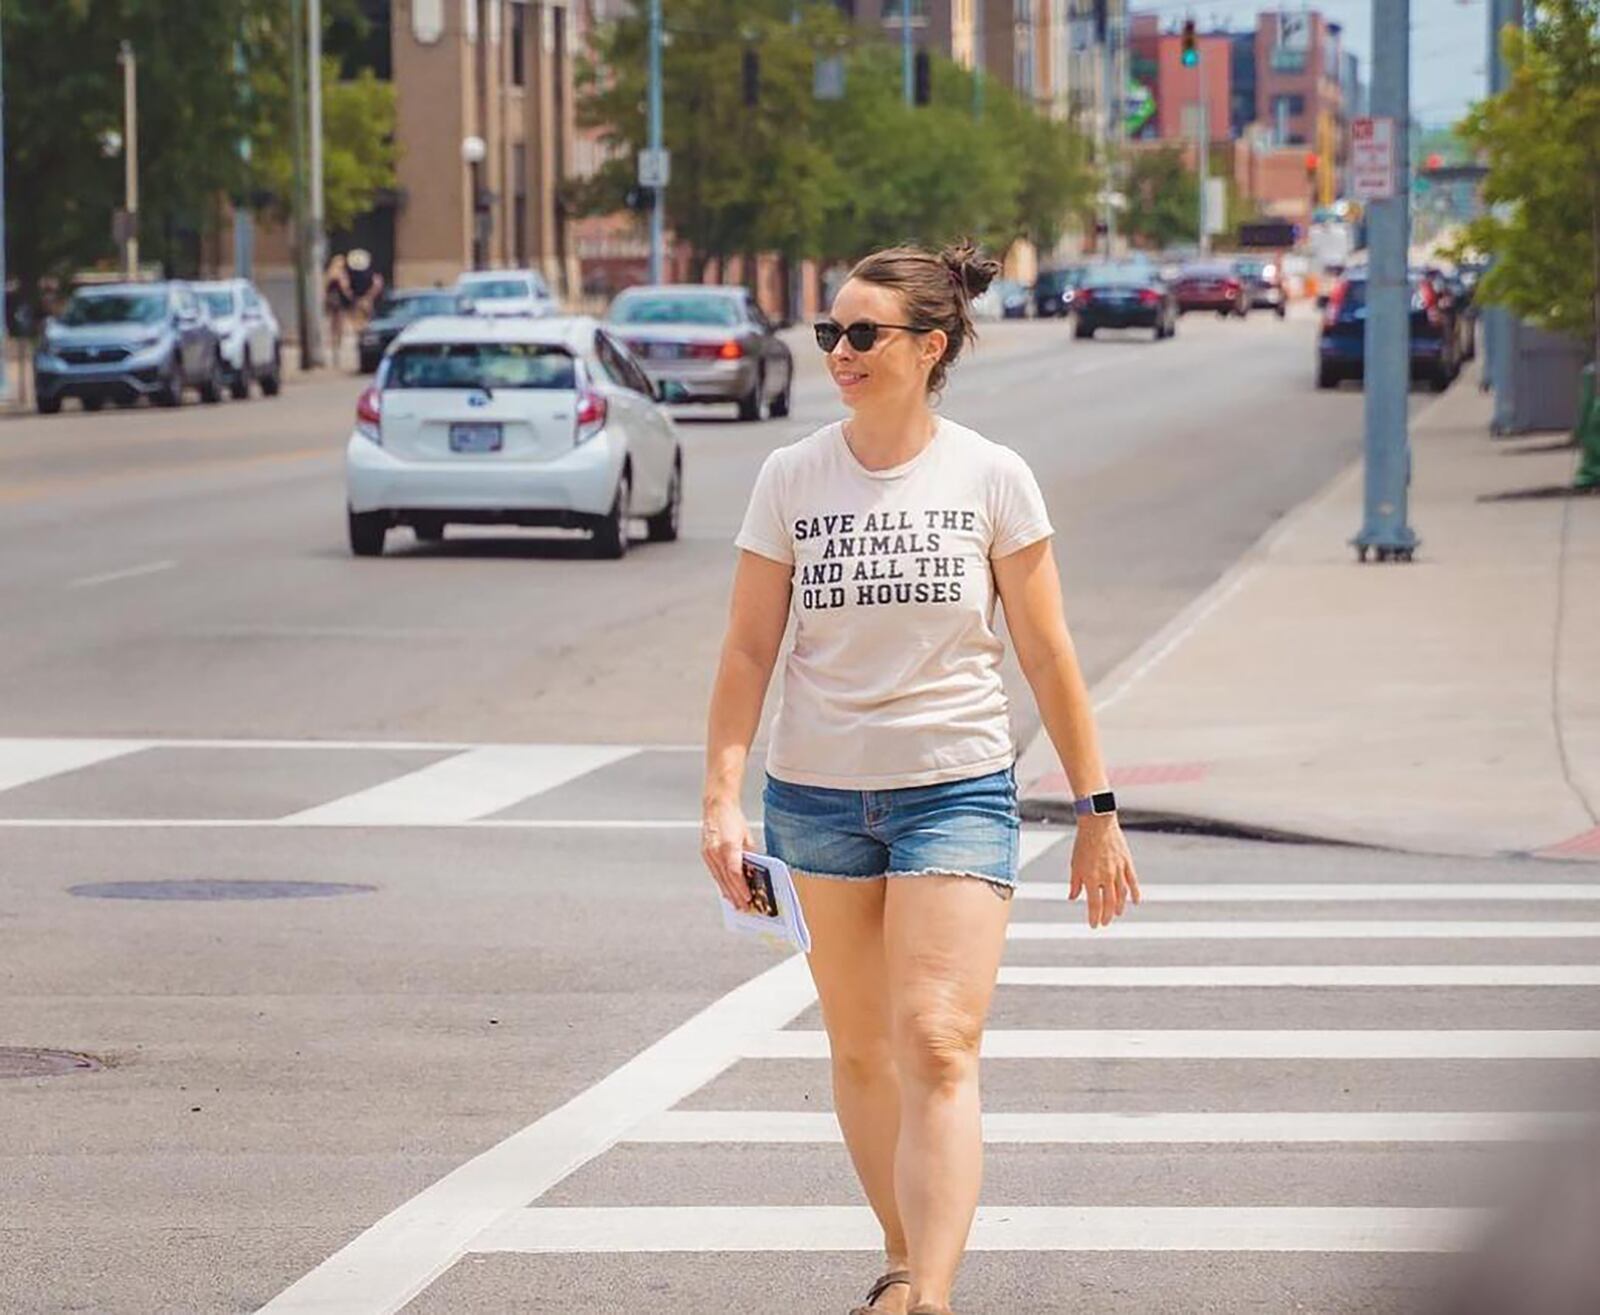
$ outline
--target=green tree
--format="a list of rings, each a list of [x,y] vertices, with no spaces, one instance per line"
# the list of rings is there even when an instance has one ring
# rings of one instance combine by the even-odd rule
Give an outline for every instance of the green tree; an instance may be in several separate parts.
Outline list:
[[[1199,193],[1197,176],[1183,162],[1181,151],[1173,146],[1135,152],[1127,163],[1123,190],[1127,200],[1124,223],[1130,237],[1156,247],[1167,246],[1195,235],[1198,223]]]
[[[1484,191],[1491,210],[1467,225],[1466,243],[1495,258],[1480,290],[1484,300],[1504,305],[1537,324],[1585,339],[1593,357],[1600,360],[1600,0],[1543,0],[1530,31],[1507,30],[1502,39],[1511,77],[1505,91],[1474,106],[1459,130],[1480,151],[1489,169]]]

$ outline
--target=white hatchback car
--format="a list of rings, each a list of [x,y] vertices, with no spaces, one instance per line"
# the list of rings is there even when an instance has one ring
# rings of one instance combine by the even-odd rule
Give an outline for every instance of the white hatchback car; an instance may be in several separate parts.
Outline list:
[[[421,541],[438,541],[449,522],[585,529],[590,532],[597,556],[617,558],[628,552],[630,520],[643,517],[651,541],[670,541],[678,538],[684,463],[677,429],[640,366],[603,326],[587,316],[534,319],[443,316],[420,319],[403,330],[382,360],[374,384],[361,395],[346,457],[349,542],[355,555],[380,555],[389,528],[406,524]]]
[[[559,313],[558,304],[541,274],[536,270],[521,270],[468,271],[458,277],[455,290],[459,296],[471,302],[473,312],[481,316],[552,316]]]

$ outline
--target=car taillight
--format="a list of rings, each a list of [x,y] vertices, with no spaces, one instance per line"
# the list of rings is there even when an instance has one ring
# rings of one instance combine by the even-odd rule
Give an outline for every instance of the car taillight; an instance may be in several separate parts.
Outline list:
[[[1225,282],[1227,292],[1231,295],[1237,295],[1241,289],[1241,284],[1239,280],[1235,278],[1228,278]]]
[[[1151,289],[1141,289],[1139,293],[1139,299],[1143,304],[1152,305],[1159,303],[1160,297],[1158,293]]]
[[[1088,288],[1079,288],[1074,295],[1074,301],[1077,305],[1091,302],[1094,296],[1093,291]]]
[[[724,342],[718,347],[716,355],[719,359],[726,360],[738,359],[744,355],[743,345],[738,340],[729,340]]]
[[[1431,285],[1423,282],[1418,289],[1418,299],[1429,323],[1437,328],[1442,322],[1442,316],[1437,295]]]
[[[1347,284],[1342,281],[1337,283],[1329,296],[1325,309],[1323,322],[1325,327],[1332,327],[1338,322],[1342,305],[1346,292]]]
[[[607,402],[603,396],[593,391],[585,391],[579,395],[575,426],[575,445],[580,444],[594,437],[603,429],[607,418]]]
[[[356,411],[356,430],[361,436],[378,445],[382,445],[381,420],[381,392],[374,386],[369,386],[361,394],[358,400]]]

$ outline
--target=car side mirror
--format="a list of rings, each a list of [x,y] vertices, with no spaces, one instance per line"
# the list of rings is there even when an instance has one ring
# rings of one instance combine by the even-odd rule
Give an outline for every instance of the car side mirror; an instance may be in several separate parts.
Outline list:
[[[677,380],[665,379],[659,379],[653,382],[652,388],[656,401],[663,404],[684,402],[688,395],[688,391],[684,384]]]

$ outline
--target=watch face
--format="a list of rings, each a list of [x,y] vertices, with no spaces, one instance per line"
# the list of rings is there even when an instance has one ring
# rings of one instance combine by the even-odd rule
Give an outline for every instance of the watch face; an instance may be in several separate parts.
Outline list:
[[[1107,791],[1091,795],[1091,804],[1094,814],[1101,814],[1113,812],[1117,809],[1113,792]]]

